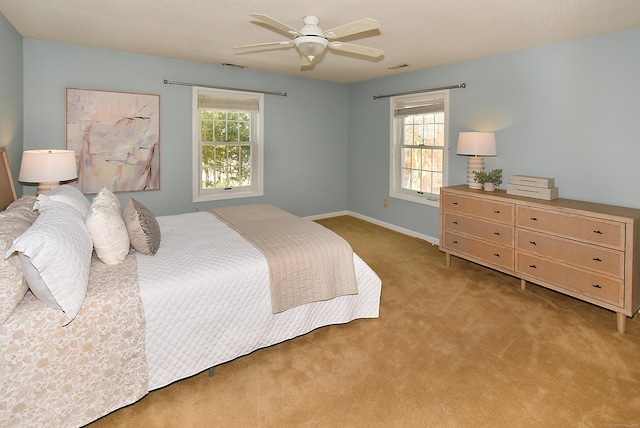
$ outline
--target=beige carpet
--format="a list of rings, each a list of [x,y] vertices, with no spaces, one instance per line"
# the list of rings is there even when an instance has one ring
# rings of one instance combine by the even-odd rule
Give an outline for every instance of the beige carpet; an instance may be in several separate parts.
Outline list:
[[[306,335],[218,366],[213,379],[205,372],[151,393],[137,403],[106,416],[91,426],[96,427],[601,427],[640,426],[640,323],[637,316],[628,322],[626,335],[616,334],[614,313],[533,285],[523,292],[517,279],[453,257],[452,268],[444,267],[444,254],[430,244],[347,216],[318,221],[347,239],[359,255],[376,271],[383,281],[380,318],[321,328]]]

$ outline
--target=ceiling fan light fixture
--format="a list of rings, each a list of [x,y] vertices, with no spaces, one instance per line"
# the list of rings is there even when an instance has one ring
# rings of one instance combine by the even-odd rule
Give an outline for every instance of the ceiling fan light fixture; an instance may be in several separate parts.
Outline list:
[[[319,36],[309,35],[311,36],[299,36],[294,39],[294,44],[298,49],[300,53],[306,57],[311,61],[323,52],[329,43],[327,39],[323,37]]]
[[[384,50],[345,42],[336,39],[344,38],[379,29],[380,25],[378,21],[370,18],[363,19],[339,26],[324,32],[319,25],[320,19],[316,16],[307,15],[303,19],[304,25],[299,31],[292,27],[266,15],[251,12],[250,16],[260,23],[280,32],[288,34],[291,39],[284,41],[235,46],[234,49],[246,49],[265,50],[295,47],[300,54],[301,68],[308,66],[315,60],[322,56],[327,48],[358,57],[362,56],[372,58],[378,58],[384,55]]]

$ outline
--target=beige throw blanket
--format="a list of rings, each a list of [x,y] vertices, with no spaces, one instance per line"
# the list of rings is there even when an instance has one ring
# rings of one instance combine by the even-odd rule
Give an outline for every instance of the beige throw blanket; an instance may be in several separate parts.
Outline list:
[[[353,262],[353,253],[349,244],[340,237],[317,223],[295,216],[273,206],[267,205],[247,205],[235,207],[228,207],[210,210],[218,217],[239,233],[265,255],[269,266],[272,309],[272,313],[278,313],[290,308],[307,303],[326,300],[339,296],[358,293]]]

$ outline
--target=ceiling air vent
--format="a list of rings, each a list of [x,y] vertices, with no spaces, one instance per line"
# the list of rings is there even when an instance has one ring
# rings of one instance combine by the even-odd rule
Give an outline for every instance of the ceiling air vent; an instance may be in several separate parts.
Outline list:
[[[394,70],[403,68],[408,67],[409,67],[409,64],[401,64],[399,65],[387,67],[389,71],[390,70]]]

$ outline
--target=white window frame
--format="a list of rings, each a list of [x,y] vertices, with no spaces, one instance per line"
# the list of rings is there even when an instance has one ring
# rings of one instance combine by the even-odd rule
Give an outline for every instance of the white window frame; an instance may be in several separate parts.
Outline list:
[[[192,178],[193,202],[201,202],[222,200],[264,196],[264,94],[231,90],[215,89],[194,86],[192,94],[193,104],[192,110],[193,152]],[[245,96],[249,99],[258,100],[258,111],[252,113],[251,126],[251,178],[251,186],[221,189],[202,189],[202,153],[201,130],[201,117],[198,102],[198,95],[201,91],[224,102],[224,98]]]
[[[390,97],[390,121],[391,125],[390,146],[390,197],[409,201],[430,206],[439,207],[440,201],[440,193],[427,193],[419,192],[402,188],[402,147],[404,127],[402,125],[402,118],[396,118],[394,114],[395,107],[399,103],[404,103],[415,100],[423,100],[440,96],[444,96],[444,141],[442,161],[442,187],[447,186],[448,180],[448,176],[449,130],[449,90],[435,91],[409,95]]]

